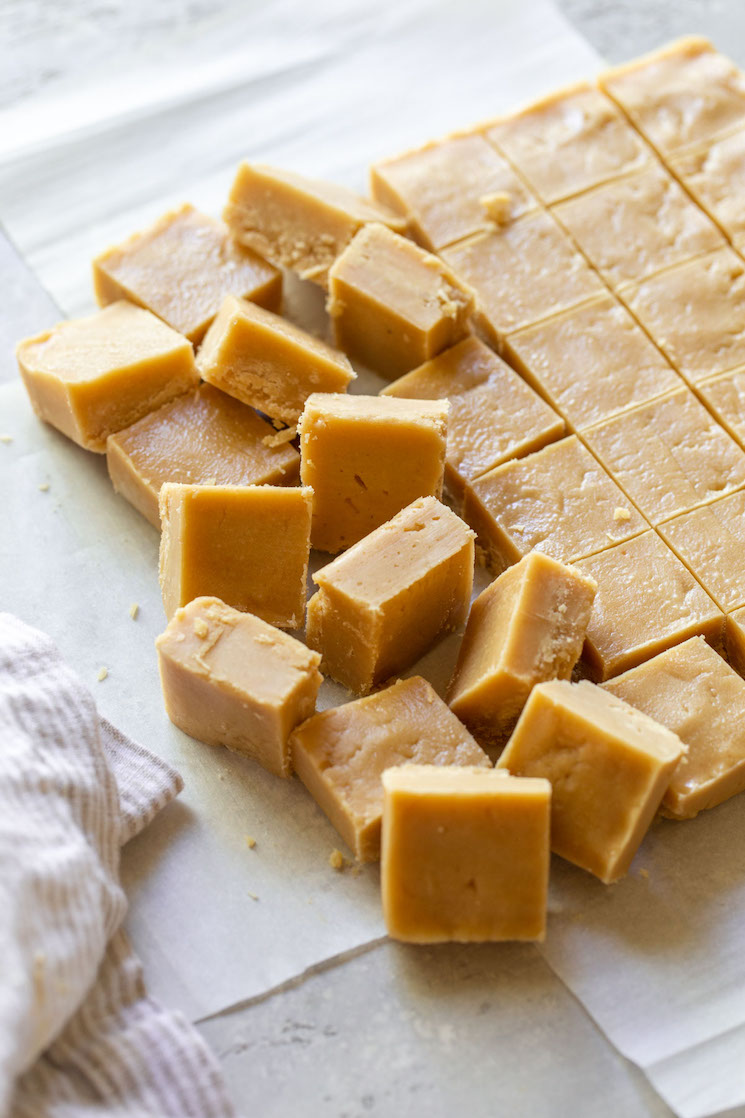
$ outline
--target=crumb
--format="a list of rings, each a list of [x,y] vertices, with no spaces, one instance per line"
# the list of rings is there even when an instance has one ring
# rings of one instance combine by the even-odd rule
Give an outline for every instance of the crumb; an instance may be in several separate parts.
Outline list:
[[[297,431],[296,427],[292,426],[280,431],[277,434],[264,436],[262,440],[263,445],[272,448],[279,446],[290,441],[296,437]]]
[[[614,510],[613,517],[614,521],[629,521],[632,515],[628,509],[621,507],[616,507]]]
[[[276,419],[271,419],[272,426],[274,426],[276,430],[280,430],[284,427],[283,421]]]
[[[479,203],[484,210],[488,219],[498,227],[505,225],[510,218],[511,214],[512,202],[511,195],[506,192],[495,192],[483,196],[479,199]]]
[[[201,618],[197,618],[194,622],[193,627],[195,635],[200,639],[204,639],[208,636],[209,628],[205,620]]]
[[[245,839],[246,845],[249,849],[254,849],[257,844],[256,839],[249,835],[245,835]]]
[[[102,666],[99,670],[97,674],[97,680],[100,682],[104,681],[108,676],[108,670],[106,667]]]
[[[129,615],[132,620],[136,620],[139,614],[139,604],[133,603],[130,607],[129,611]]]
[[[650,875],[648,870],[645,868],[640,868],[638,872],[639,876],[645,880],[648,880]]]
[[[50,484],[48,483],[43,483],[38,486],[39,491],[43,492],[47,492],[50,488]]]
[[[259,899],[258,895],[250,891],[246,891],[248,892],[249,899],[250,898],[254,901],[258,901]]]
[[[210,486],[214,486],[218,484],[216,476],[205,480],[202,484]]]
[[[338,872],[343,871],[346,865],[346,860],[342,852],[338,849],[334,849],[329,856],[328,862],[331,868]]]
[[[13,436],[8,434],[2,434],[0,437],[0,442],[5,444],[9,444],[13,442]]]

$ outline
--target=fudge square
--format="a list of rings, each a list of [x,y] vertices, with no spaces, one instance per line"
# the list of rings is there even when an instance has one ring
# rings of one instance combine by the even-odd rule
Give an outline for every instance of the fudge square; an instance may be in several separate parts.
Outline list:
[[[354,692],[363,693],[413,664],[439,638],[459,627],[467,616],[473,581],[474,548],[473,534],[462,520],[432,496],[415,501],[312,577],[319,589],[307,605],[307,644],[322,653],[325,672]]]
[[[589,682],[550,681],[535,686],[497,766],[517,776],[544,778],[551,782],[551,850],[610,884],[625,874],[653,818],[685,748],[675,733],[620,699]]]
[[[62,322],[53,328],[19,343],[16,353],[21,375],[36,415],[83,447],[103,454],[108,435],[128,426],[174,397],[195,387],[200,382],[190,342],[148,311],[122,300],[87,318]]]
[[[353,544],[386,521],[417,497],[430,495],[440,497],[443,486],[446,446],[448,406],[447,400],[415,400],[319,393],[309,396],[299,424],[302,483],[314,489],[312,547],[334,553]]]
[[[742,490],[661,523],[656,529],[723,611],[727,613],[745,605],[745,491]]]
[[[293,766],[299,777],[360,861],[374,861],[379,858],[383,796],[381,777],[384,769],[407,762],[445,766],[473,766],[491,769],[491,762],[426,680],[419,676],[397,682],[375,694],[315,715],[296,729],[290,739]]]
[[[408,764],[385,769],[382,776],[384,794],[381,873],[383,911],[388,933],[396,939],[411,943],[543,940],[545,933],[550,850],[549,843],[551,784],[545,779],[512,777],[499,770]]]
[[[448,704],[483,747],[498,747],[506,740],[534,684],[553,678],[568,679],[579,659],[597,587],[594,580],[535,550],[508,569],[478,596],[472,604],[455,671],[448,692]]]
[[[745,245],[745,215],[740,200],[745,190],[745,128],[722,139],[685,152],[668,160],[669,167],[704,211],[716,222],[735,246],[741,250]]]
[[[161,218],[150,228],[131,237],[122,244],[106,251],[93,261],[93,279],[96,298],[101,307],[123,297],[151,311],[196,344],[200,342],[227,294],[241,296],[274,311],[279,311],[282,295],[282,277],[280,271],[256,254],[233,241],[226,226],[201,213],[187,204]]]
[[[694,637],[602,685],[604,689],[653,718],[679,736],[688,750],[675,770],[662,802],[663,813],[679,818],[692,818],[700,811],[717,805],[745,789],[745,681],[700,637]]]
[[[745,448],[745,369],[737,369],[704,381],[697,385],[697,391],[705,405],[719,422],[738,443],[741,447]]]
[[[177,608],[202,595],[220,596],[231,607],[253,613],[279,628],[302,628],[305,611],[307,569],[310,545],[312,489],[295,487],[163,484],[160,494],[161,541],[160,548],[160,582],[166,616],[170,618]]]
[[[210,745],[223,745],[250,757],[278,776],[290,776],[291,769],[288,739],[293,728],[313,714],[322,677],[318,670],[319,656],[295,639],[250,614],[234,610],[216,597],[200,597],[177,610],[156,642],[163,695],[168,716],[182,731]]]

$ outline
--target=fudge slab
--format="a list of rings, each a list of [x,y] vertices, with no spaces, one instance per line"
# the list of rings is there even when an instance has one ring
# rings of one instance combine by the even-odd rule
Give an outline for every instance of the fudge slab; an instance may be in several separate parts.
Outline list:
[[[731,135],[670,158],[668,165],[702,209],[716,222],[730,241],[741,250],[745,244],[745,213],[741,204],[741,199],[745,190],[745,128]]]
[[[700,383],[696,389],[703,402],[715,418],[745,450],[745,369],[735,369]]]
[[[709,504],[665,521],[658,526],[658,531],[713,599],[723,612],[727,613],[745,605],[745,491],[739,491]]]

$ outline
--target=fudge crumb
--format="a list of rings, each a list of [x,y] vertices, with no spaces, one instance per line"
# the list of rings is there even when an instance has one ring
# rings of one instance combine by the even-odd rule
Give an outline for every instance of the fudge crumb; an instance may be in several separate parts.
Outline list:
[[[201,639],[204,639],[208,636],[209,628],[205,620],[201,618],[197,618],[194,622],[193,628],[196,636]]]
[[[217,485],[217,477],[213,477],[206,479],[203,483],[204,485],[213,486]]]
[[[250,898],[254,901],[258,901],[259,899],[258,895],[250,891],[247,891],[249,898]]]
[[[13,436],[9,434],[2,434],[0,437],[0,442],[6,444],[11,444],[14,440]]]
[[[271,419],[272,426],[274,426],[276,430],[280,430],[284,427],[283,421],[276,419]]]
[[[97,680],[100,682],[104,681],[108,676],[108,670],[104,665],[99,670],[97,674]]]
[[[613,514],[614,521],[629,521],[632,515],[628,509],[621,507],[616,507]]]
[[[50,488],[50,484],[48,483],[43,483],[38,486],[39,491],[43,492],[47,492]]]
[[[329,864],[331,868],[338,872],[342,872],[344,869],[346,864],[346,860],[342,852],[338,849],[334,849],[329,856]]]
[[[140,608],[138,603],[133,603],[130,607],[129,611],[129,615],[132,620],[136,620],[139,614],[139,610]]]
[[[640,868],[638,872],[640,877],[644,879],[644,880],[648,880],[650,875],[648,870],[645,868]]]
[[[479,203],[483,208],[488,219],[500,228],[507,223],[511,216],[512,200],[510,194],[506,192],[495,192],[483,196],[479,199]]]
[[[262,438],[262,442],[266,447],[273,448],[281,445],[294,439],[297,433],[296,427],[291,426],[273,435],[267,435]]]
[[[255,838],[249,835],[245,835],[245,839],[246,845],[249,849],[254,849],[257,844]]]

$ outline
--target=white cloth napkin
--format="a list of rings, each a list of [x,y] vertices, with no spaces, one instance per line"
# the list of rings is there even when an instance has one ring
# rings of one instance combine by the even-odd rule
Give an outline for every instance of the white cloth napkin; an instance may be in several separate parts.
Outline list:
[[[127,903],[119,883],[119,847],[140,831],[183,787],[179,774],[100,718],[90,693],[64,663],[50,639],[7,614],[0,614],[0,1085],[0,1118],[115,1118],[226,1118],[233,1114],[217,1061],[184,1016],[166,1010],[146,994],[141,967],[121,926]]]

